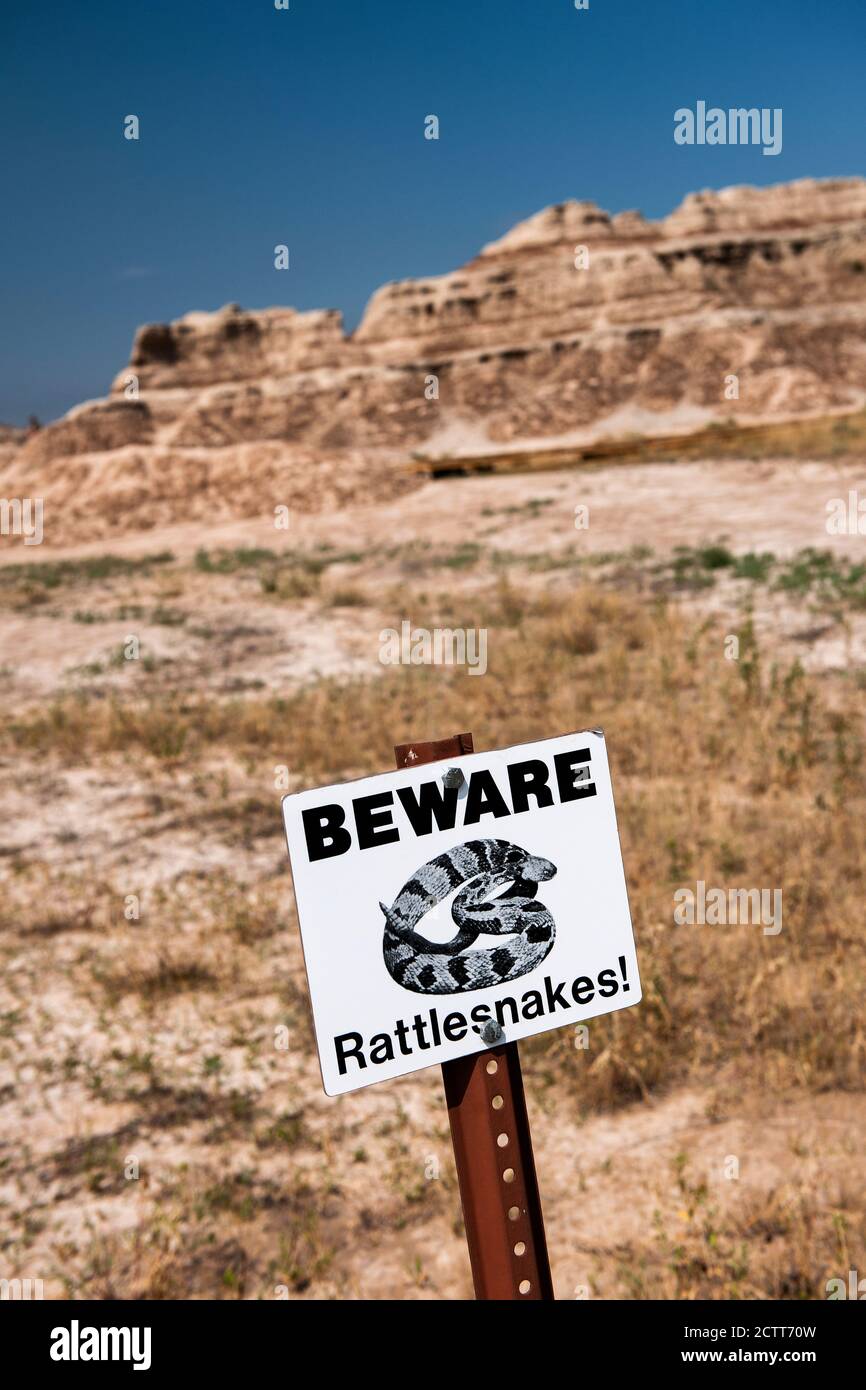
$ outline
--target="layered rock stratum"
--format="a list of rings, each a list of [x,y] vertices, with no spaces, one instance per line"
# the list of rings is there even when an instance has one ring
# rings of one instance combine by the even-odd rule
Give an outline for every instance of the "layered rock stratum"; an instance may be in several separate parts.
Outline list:
[[[387,284],[374,294],[355,333],[345,334],[339,311],[243,310],[233,303],[214,313],[192,312],[171,323],[146,325],[136,333],[129,365],[117,376],[107,398],[78,406],[58,421],[0,451],[0,495],[44,496],[48,544],[186,521],[261,515],[282,504],[301,511],[393,496],[417,484],[411,461],[584,445],[594,440],[689,431],[720,419],[759,422],[859,409],[866,393],[866,179],[848,178],[692,194],[667,218],[654,223],[631,211],[612,216],[588,202],[568,201],[543,210],[486,247],[463,268],[442,276]]]

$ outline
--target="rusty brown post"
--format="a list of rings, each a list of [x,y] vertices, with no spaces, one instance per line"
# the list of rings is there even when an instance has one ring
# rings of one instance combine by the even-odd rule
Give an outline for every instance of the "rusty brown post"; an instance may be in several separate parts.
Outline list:
[[[517,1043],[501,1043],[480,1053],[443,1062],[442,1071],[476,1298],[482,1300],[550,1301],[554,1297]],[[471,732],[446,739],[397,745],[394,751],[399,768],[458,757],[474,751]]]

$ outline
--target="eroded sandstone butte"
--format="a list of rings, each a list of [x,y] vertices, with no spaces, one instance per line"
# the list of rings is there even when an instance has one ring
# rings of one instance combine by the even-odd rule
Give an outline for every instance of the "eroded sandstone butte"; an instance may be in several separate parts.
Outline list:
[[[139,329],[129,365],[116,378],[107,399],[81,405],[0,458],[0,495],[42,495],[46,506],[46,542],[59,543],[186,520],[264,514],[279,504],[314,510],[352,499],[375,501],[416,485],[407,468],[413,454],[438,457],[585,443],[600,438],[684,431],[717,420],[763,421],[858,408],[866,395],[866,181],[851,178],[696,193],[659,223],[631,211],[611,216],[587,201],[557,204],[524,221],[453,274],[386,285],[375,293],[355,334],[346,335],[338,311],[242,310],[237,305]],[[739,378],[739,400],[725,399],[725,380]],[[438,398],[429,399],[432,376],[438,378]],[[126,398],[134,375],[139,399]]]

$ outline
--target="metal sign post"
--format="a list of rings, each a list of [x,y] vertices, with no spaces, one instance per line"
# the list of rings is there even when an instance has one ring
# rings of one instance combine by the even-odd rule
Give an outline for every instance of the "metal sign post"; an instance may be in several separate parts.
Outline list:
[[[554,1297],[517,1043],[492,1044],[486,1052],[442,1062],[442,1071],[476,1298],[483,1300],[551,1301]],[[399,745],[394,748],[398,769],[455,757],[474,752],[472,734],[466,733],[442,740]],[[487,1026],[495,1036],[496,1023]]]
[[[638,1004],[641,990],[604,733],[595,728],[487,752],[475,752],[471,734],[395,747],[398,770],[288,794],[282,806],[324,1090],[335,1097],[439,1063],[443,1073],[476,1295],[480,1300],[549,1301],[553,1295],[517,1046],[524,1038]],[[437,920],[441,904],[452,922]]]

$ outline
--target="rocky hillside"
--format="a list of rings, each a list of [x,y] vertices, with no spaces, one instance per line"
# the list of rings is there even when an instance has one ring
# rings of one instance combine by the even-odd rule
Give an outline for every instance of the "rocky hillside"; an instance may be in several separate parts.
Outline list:
[[[688,431],[721,419],[754,422],[857,409],[866,396],[866,180],[837,179],[692,194],[668,218],[651,223],[634,211],[611,216],[587,201],[559,203],[520,224],[461,269],[440,277],[388,284],[375,293],[355,334],[346,335],[338,311],[244,310],[235,305],[138,330],[129,366],[118,374],[106,399],[81,405],[0,457],[0,495],[42,495],[46,506],[46,543],[61,543],[181,520],[263,514],[279,504],[314,510],[353,498],[381,500],[415,484],[407,469],[413,455],[440,458],[586,443],[596,439]]]

